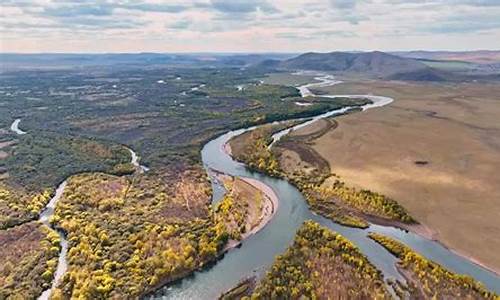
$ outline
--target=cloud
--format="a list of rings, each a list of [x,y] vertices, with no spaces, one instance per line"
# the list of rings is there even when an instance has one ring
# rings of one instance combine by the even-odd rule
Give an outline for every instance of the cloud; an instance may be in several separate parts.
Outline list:
[[[330,0],[330,4],[335,8],[340,9],[352,9],[356,7],[357,1],[355,0]]]
[[[176,4],[161,4],[136,1],[128,3],[128,2],[102,2],[93,3],[90,1],[60,1],[61,5],[54,5],[43,8],[42,14],[54,17],[66,17],[91,15],[96,16],[109,16],[113,14],[116,9],[135,10],[135,11],[148,12],[178,13],[188,9],[188,6]]]
[[[43,24],[37,23],[19,22],[15,22],[11,23],[7,22],[1,22],[0,24],[3,29],[49,29],[58,28],[61,26],[57,24]]]
[[[149,23],[147,21],[133,20],[119,20],[112,18],[89,18],[82,17],[78,18],[74,18],[68,23],[65,24],[77,29],[87,29],[85,30],[98,29],[100,30],[105,29],[129,29],[140,28]]]
[[[437,47],[470,47],[497,48],[500,37],[500,0],[271,0],[64,0],[3,0],[0,15],[1,51],[45,48],[70,49],[79,45],[88,45],[89,49],[118,50],[124,52],[135,49],[142,51],[189,51],[215,51],[219,50],[232,51],[254,50],[261,51],[331,51],[337,49],[391,49]],[[113,41],[108,44],[95,42],[96,39]]]
[[[175,22],[167,26],[168,28],[175,29],[185,29],[189,28],[192,23],[190,20],[181,20],[176,22]]]
[[[63,17],[86,16],[109,16],[113,14],[114,7],[109,5],[95,4],[89,4],[77,5],[64,5],[60,6],[48,7],[44,8],[40,14],[53,17]]]
[[[403,0],[386,0],[385,2],[390,4],[413,5],[413,6],[418,5],[422,6],[429,5],[437,5],[453,7],[456,6],[460,6],[483,7],[500,7],[500,0],[415,0],[411,1]]]
[[[220,12],[231,14],[229,13],[243,14],[252,13],[257,11],[261,11],[267,13],[275,13],[280,11],[265,0],[211,0],[210,4],[212,8]]]
[[[335,30],[315,30],[317,31],[297,32],[284,32],[276,33],[274,37],[281,39],[286,39],[307,40],[316,39],[319,37],[324,39],[327,38],[337,37],[348,38],[356,37],[357,35],[353,32],[349,31]]]
[[[494,11],[492,14],[488,13],[479,14],[454,15],[444,19],[440,22],[438,22],[418,28],[417,31],[431,33],[470,33],[491,30],[500,29],[500,19]]]
[[[116,7],[131,10],[136,10],[146,12],[159,12],[176,13],[184,11],[190,8],[189,7],[189,6],[177,4],[166,4],[146,3],[142,3],[138,2],[138,3],[127,4],[123,5],[119,5]]]

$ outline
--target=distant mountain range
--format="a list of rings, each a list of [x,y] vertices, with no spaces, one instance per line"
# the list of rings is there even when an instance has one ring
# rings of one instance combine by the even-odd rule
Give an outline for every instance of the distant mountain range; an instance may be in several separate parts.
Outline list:
[[[423,51],[414,51],[392,52],[391,54],[403,57],[419,59],[440,60],[455,61],[459,61],[482,64],[496,64],[500,63],[500,50],[487,50],[465,51]]]
[[[345,52],[315,53],[306,53],[293,58],[281,61],[265,60],[260,65],[266,65],[275,68],[299,70],[311,70],[335,72],[347,74],[360,74],[371,77],[390,79],[412,80],[425,81],[440,81],[445,80],[442,73],[415,59],[402,57],[378,51],[372,52],[357,52],[359,53]]]
[[[243,67],[256,64],[266,59],[283,60],[296,56],[298,54],[284,53],[240,54],[224,53],[145,53],[101,53],[97,54],[77,53],[35,53],[31,54],[9,53],[0,53],[0,66],[4,69],[0,71],[11,70],[35,68],[59,68],[92,67],[128,65],[137,65],[141,66],[146,65],[166,66],[187,65],[210,66],[215,65]]]
[[[278,70],[307,70],[326,71],[341,74],[383,79],[414,81],[449,81],[498,80],[500,76],[500,51],[472,51],[468,52],[420,51],[398,52],[388,53],[377,51],[371,52],[352,52],[308,53],[298,55],[290,53],[261,53],[257,54],[231,53],[133,53],[99,54],[76,54],[54,53],[28,54],[0,53],[0,73],[11,70],[35,68],[47,68],[110,67],[126,67],[131,65],[159,67],[170,66],[190,66],[194,65],[204,67],[220,66],[245,68],[250,67],[267,68],[270,72]]]

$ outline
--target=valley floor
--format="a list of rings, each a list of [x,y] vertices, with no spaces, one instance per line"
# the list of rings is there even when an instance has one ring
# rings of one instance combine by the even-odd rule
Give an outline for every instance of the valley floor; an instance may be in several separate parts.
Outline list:
[[[311,146],[330,166],[332,171],[350,185],[378,192],[393,198],[401,204],[420,222],[436,231],[435,237],[451,248],[473,259],[498,272],[500,268],[500,258],[497,251],[500,247],[500,225],[498,221],[500,212],[500,161],[500,85],[473,83],[448,85],[436,84],[420,84],[378,81],[339,84],[322,90],[337,94],[363,94],[370,93],[384,95],[394,98],[395,102],[386,107],[364,113],[356,113],[336,118],[339,125],[314,141]]]

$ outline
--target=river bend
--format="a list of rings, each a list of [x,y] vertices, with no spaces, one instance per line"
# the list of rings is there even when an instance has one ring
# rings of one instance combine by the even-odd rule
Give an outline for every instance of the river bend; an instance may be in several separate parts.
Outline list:
[[[372,225],[367,229],[350,228],[335,223],[310,211],[302,194],[288,181],[270,177],[261,173],[248,171],[245,165],[234,160],[223,150],[225,144],[232,138],[254,128],[249,128],[230,131],[208,142],[203,148],[201,154],[204,165],[207,170],[213,169],[229,175],[254,178],[271,187],[278,196],[280,203],[276,215],[262,230],[243,241],[241,247],[229,251],[216,264],[179,281],[162,288],[147,298],[154,299],[215,299],[223,292],[233,287],[242,279],[252,274],[263,275],[266,269],[273,263],[275,256],[283,253],[292,242],[296,231],[307,220],[313,220],[341,234],[356,244],[375,266],[384,273],[385,278],[395,278],[405,281],[395,268],[396,258],[379,245],[367,237],[368,232],[377,232],[394,238],[406,244],[428,258],[457,273],[467,274],[482,282],[491,290],[500,293],[500,278],[493,273],[450,251],[437,242],[429,240],[416,234],[388,226]],[[383,106],[393,102],[392,98],[370,95],[320,95],[321,97],[334,98],[339,97],[368,98],[374,102],[361,107],[364,110]],[[319,74],[316,82],[298,87],[303,96],[319,96],[312,93],[308,88],[333,85],[339,83],[331,75]],[[345,112],[350,108],[343,108],[322,114],[305,123],[297,125],[295,129],[321,118],[338,115]],[[218,192],[214,194],[213,201],[218,201],[222,194],[219,187],[213,183]],[[285,130],[273,135],[275,141],[290,131]]]

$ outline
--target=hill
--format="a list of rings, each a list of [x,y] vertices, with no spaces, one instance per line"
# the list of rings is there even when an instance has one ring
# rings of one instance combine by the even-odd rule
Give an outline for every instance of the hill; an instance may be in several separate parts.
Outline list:
[[[485,64],[500,63],[500,50],[477,50],[475,51],[417,51],[395,52],[391,54],[393,54],[402,57],[421,59],[441,60],[469,62],[472,63]]]
[[[399,76],[404,76],[406,80],[443,80],[432,68],[417,60],[410,58],[405,58],[390,54],[378,51],[373,52],[363,52],[359,53],[341,52],[319,53],[305,53],[294,58],[283,61],[279,64],[280,67],[288,69],[298,69],[339,72],[348,73],[362,73],[366,75],[385,78],[391,77],[395,79]]]

